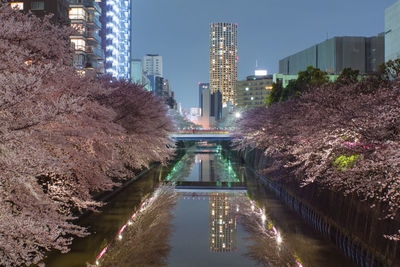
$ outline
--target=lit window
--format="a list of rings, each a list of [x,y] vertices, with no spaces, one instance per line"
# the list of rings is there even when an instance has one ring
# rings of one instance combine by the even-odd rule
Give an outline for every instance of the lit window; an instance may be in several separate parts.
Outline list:
[[[70,25],[72,26],[71,27],[78,31],[78,33],[82,34],[82,35],[86,32],[86,28],[84,24],[80,24],[74,23]]]
[[[86,16],[86,13],[84,9],[82,8],[71,8],[69,11],[69,19],[81,20],[85,20]]]
[[[31,2],[31,10],[44,10],[44,1],[33,1],[35,2]]]
[[[86,44],[85,40],[81,39],[71,39],[71,41],[73,45],[75,50],[78,50],[85,51]]]
[[[11,6],[11,8],[21,10],[23,10],[24,6],[24,3],[22,2],[14,2],[10,4]]]

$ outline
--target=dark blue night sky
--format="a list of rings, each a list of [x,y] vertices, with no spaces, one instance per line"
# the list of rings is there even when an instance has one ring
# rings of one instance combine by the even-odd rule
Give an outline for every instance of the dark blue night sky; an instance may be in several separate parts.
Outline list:
[[[239,24],[238,32],[239,38],[239,79],[243,79],[254,72],[256,60],[271,73],[277,72],[279,59],[306,48],[333,36],[372,36],[384,31],[384,9],[397,1],[393,0],[253,0],[135,0],[134,27],[135,40],[134,45],[135,58],[141,58],[148,53],[157,53],[163,56],[164,64],[164,76],[169,79],[178,101],[182,103],[184,108],[195,107],[198,103],[198,82],[209,82],[209,22],[235,22]]]

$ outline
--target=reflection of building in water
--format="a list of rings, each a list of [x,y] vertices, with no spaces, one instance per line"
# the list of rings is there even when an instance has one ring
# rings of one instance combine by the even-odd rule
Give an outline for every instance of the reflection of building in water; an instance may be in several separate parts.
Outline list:
[[[203,154],[196,154],[196,162],[199,162],[200,166],[199,171],[199,181],[206,182],[215,181],[215,170],[214,166],[215,158],[215,154],[212,154],[207,153]]]
[[[210,242],[210,251],[217,252],[226,252],[234,250],[236,251],[237,247],[236,233],[237,231],[236,219],[234,218],[232,207],[230,206],[228,194],[224,193],[210,193],[209,198],[209,220]]]

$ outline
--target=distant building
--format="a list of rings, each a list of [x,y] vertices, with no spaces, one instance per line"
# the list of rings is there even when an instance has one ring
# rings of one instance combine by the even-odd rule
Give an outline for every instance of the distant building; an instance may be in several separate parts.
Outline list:
[[[141,83],[142,81],[143,69],[142,65],[142,61],[139,59],[133,59],[131,62],[131,72],[132,82],[137,83]]]
[[[154,94],[158,96],[164,96],[163,92],[164,86],[164,79],[163,77],[155,76],[155,81]]]
[[[199,108],[201,108],[202,104],[202,94],[203,90],[208,89],[210,89],[209,83],[199,83],[201,82],[198,83],[199,87]]]
[[[400,0],[385,10],[385,60],[386,62],[390,60],[400,59]]]
[[[221,120],[222,116],[222,94],[219,92],[211,93],[211,89],[204,89],[202,92],[202,96],[201,117],[201,123],[203,127],[203,128],[207,129],[215,127],[217,121]]]
[[[142,62],[140,59],[133,59],[131,63],[131,72],[132,82],[135,83],[143,85],[146,90],[149,91],[153,91],[152,86],[151,88],[151,83],[148,77],[143,73]]]
[[[104,54],[101,45],[101,39],[99,32],[102,26],[100,22],[101,9],[98,2],[93,0],[70,0],[69,10],[68,14],[71,26],[77,30],[76,34],[71,36],[70,38],[75,50],[74,61],[74,65],[77,69],[81,69],[82,71],[93,70],[99,73],[104,73]]]
[[[190,115],[194,117],[199,116],[201,116],[201,108],[190,108]]]
[[[300,71],[304,71],[308,66],[312,66],[328,73],[329,74],[340,74],[344,68],[349,68],[360,71],[360,74],[368,74],[376,72],[378,68],[384,61],[384,37],[382,34],[375,37],[335,37],[290,56],[279,61],[279,73],[287,75],[296,75]]]
[[[161,56],[157,54],[147,54],[143,59],[143,71],[148,75],[152,75],[156,76],[163,77],[163,61],[162,56]]]
[[[236,85],[235,100],[236,106],[240,107],[253,108],[258,107],[265,106],[265,100],[268,96],[272,88],[273,79],[273,75],[252,75],[247,77],[246,81],[238,81]],[[262,72],[264,74],[267,72]]]
[[[164,99],[165,104],[166,104],[172,109],[177,109],[177,101],[176,103],[174,92],[171,90],[170,85],[168,80],[164,78],[159,76],[149,75],[148,77],[152,86],[153,90],[153,94],[160,97]]]
[[[211,23],[210,26],[210,89],[212,93],[220,92],[222,95],[222,102],[225,103],[229,102],[234,103],[234,92],[237,79],[238,65],[238,54],[237,31],[238,25],[231,23]]]
[[[69,4],[69,0],[57,0],[59,1],[51,0],[44,0],[40,1],[36,0],[21,0],[19,1],[11,1],[11,7],[19,9],[28,12],[30,11],[37,16],[42,17],[46,15],[52,14],[54,15],[52,19],[55,23],[56,22],[63,24],[68,24],[69,22],[68,16]]]
[[[131,64],[133,57],[133,5],[132,0],[126,0],[122,1],[118,0],[102,0],[101,5],[103,12],[101,19],[103,26],[101,33],[103,48],[105,52],[105,71],[114,77],[119,78],[131,79]]]

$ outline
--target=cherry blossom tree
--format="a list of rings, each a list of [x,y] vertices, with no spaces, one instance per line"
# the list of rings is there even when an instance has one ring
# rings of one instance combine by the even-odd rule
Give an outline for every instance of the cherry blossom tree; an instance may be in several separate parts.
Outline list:
[[[172,152],[168,133],[174,129],[163,102],[145,91],[140,86],[106,77],[100,79],[92,75],[81,76],[72,66],[73,51],[69,39],[73,29],[54,26],[48,16],[43,19],[11,9],[7,4],[0,4],[0,264],[5,266],[28,265],[39,262],[48,250],[57,249],[66,252],[73,236],[80,236],[88,234],[85,229],[75,224],[74,220],[83,209],[94,209],[101,204],[93,200],[94,193],[112,189],[126,179],[133,177],[136,171],[155,161],[165,162]]]
[[[268,108],[262,108],[251,110],[246,113],[239,126],[236,141],[240,150],[249,146],[258,148],[264,151],[267,156],[273,158],[274,162],[266,171],[284,172],[292,174],[285,177],[293,177],[301,185],[317,183],[348,194],[353,192],[362,198],[384,204],[386,217],[394,219],[398,215],[400,206],[400,190],[398,178],[400,174],[400,81],[394,81],[382,80],[372,77],[359,82],[346,83],[342,81],[309,88],[298,97],[294,97],[285,102],[275,104]],[[398,239],[399,235],[394,234],[391,238]]]

